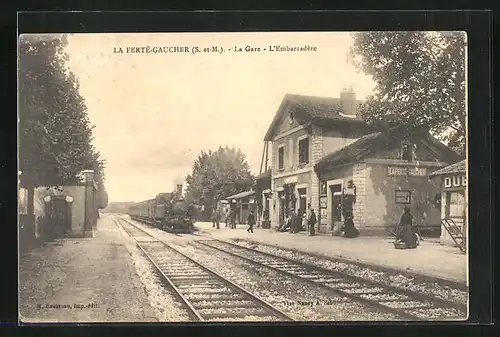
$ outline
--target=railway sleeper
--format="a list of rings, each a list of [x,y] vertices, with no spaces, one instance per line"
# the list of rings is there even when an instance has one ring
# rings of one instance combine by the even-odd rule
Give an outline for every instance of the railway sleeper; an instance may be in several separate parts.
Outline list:
[[[196,309],[217,308],[253,308],[255,307],[255,303],[251,301],[233,300],[229,301],[206,301],[210,303],[203,303],[205,304],[197,303],[193,305],[195,305]],[[234,302],[232,303],[226,303],[228,302]]]
[[[220,287],[222,284],[218,281],[212,280],[214,279],[208,280],[203,279],[197,280],[192,280],[188,279],[186,280],[176,280],[176,284],[180,287],[185,287],[183,288],[189,287],[218,286]]]
[[[194,303],[204,301],[219,301],[240,300],[244,300],[246,299],[243,295],[239,294],[233,294],[233,296],[223,296],[216,294],[204,294],[207,296],[204,296],[200,294],[186,294],[185,296],[188,300],[194,304]]]
[[[203,317],[207,319],[218,318],[243,318],[247,316],[269,316],[269,311],[261,307],[257,307],[253,307],[245,308],[227,308],[223,307],[218,309],[204,309],[198,310],[199,314]]]

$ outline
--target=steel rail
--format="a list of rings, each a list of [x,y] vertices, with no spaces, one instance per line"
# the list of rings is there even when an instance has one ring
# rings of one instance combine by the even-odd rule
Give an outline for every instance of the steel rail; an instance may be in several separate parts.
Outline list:
[[[367,279],[335,270],[331,270],[320,266],[304,262],[291,258],[276,255],[258,250],[256,250],[223,240],[214,238],[211,238],[206,241],[216,241],[233,247],[268,256],[268,257],[285,260],[290,263],[295,263],[314,270],[326,273],[338,274],[345,278],[349,278],[352,280],[357,282],[370,283],[375,286],[383,287],[394,292],[398,292],[406,295],[410,297],[419,297],[423,300],[435,302],[440,305],[453,308],[467,313],[467,306],[463,304],[422,293],[417,292],[413,290],[406,289]],[[265,244],[262,245],[291,252],[289,249],[279,247]],[[339,262],[337,261],[331,260],[325,257],[326,260],[332,262]],[[340,263],[350,264],[347,260]],[[353,264],[362,267],[358,264]]]
[[[414,301],[428,301],[435,305],[447,308],[451,308],[466,312],[460,304],[448,301],[412,291],[399,288],[373,281],[364,279],[360,277],[351,275],[338,271],[334,271],[292,259],[275,255],[268,253],[255,250],[218,239],[208,240],[221,243],[242,251],[248,251],[255,254],[271,258],[277,261],[283,261],[303,269],[319,272],[327,276],[334,277],[338,277],[350,282],[365,285],[368,287],[381,288],[386,291],[390,291],[396,294],[402,294]],[[302,280],[308,283],[313,284],[350,298],[369,306],[389,312],[403,318],[415,320],[421,320],[421,318],[415,315],[406,312],[407,310],[430,309],[434,307],[393,308],[378,302],[387,302],[382,300],[379,301],[362,298],[359,294],[352,294],[338,289],[334,289],[324,284],[316,282],[311,279],[299,276],[292,273],[269,265],[264,262],[256,261],[252,259],[223,249],[209,244],[201,240],[197,240],[198,243],[247,261]]]
[[[174,285],[168,276],[164,274],[164,273],[161,269],[143,247],[130,231],[123,225],[119,224],[119,220],[115,220],[119,226],[120,225],[135,241],[138,248],[145,254],[148,259],[153,265],[157,271],[162,277],[164,281],[166,281],[169,287],[174,290],[174,293],[177,298],[181,300],[182,303],[188,307],[190,312],[190,316],[196,320],[203,321],[204,319],[200,314],[182,294],[178,288]],[[148,232],[142,231],[144,232],[152,237]],[[161,242],[156,240],[153,242]],[[119,219],[123,221],[123,219]]]
[[[293,319],[277,308],[256,296],[250,292],[209,268],[203,265],[197,261],[176,249],[164,241],[158,238],[132,223],[128,219],[120,218],[121,221],[125,221],[135,228],[145,233],[156,240],[154,241],[162,244],[173,253],[181,256],[212,276],[224,284],[228,285],[243,294],[251,300],[258,303],[269,311],[269,313],[286,321],[293,321]],[[162,272],[159,266],[156,265],[149,254],[148,254],[142,246],[141,250],[145,252],[148,257],[153,263],[157,269],[161,272],[162,276],[166,278],[183,300],[197,315],[203,321],[203,315],[199,313],[193,308],[188,299],[183,296],[175,285],[170,281],[169,277]],[[141,246],[139,241],[135,240],[139,246]],[[124,229],[125,226],[121,225]]]

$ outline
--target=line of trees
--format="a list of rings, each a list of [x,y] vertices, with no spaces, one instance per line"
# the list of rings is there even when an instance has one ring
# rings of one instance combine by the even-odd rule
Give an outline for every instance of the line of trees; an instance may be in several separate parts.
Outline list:
[[[364,73],[373,77],[376,85],[371,95],[367,97],[362,116],[367,122],[374,124],[382,124],[390,126],[425,127],[435,136],[446,143],[459,154],[465,155],[466,141],[465,70],[466,64],[466,34],[462,32],[441,32],[408,31],[404,32],[364,32],[354,33],[354,42],[350,50],[350,59],[357,68]]]
[[[79,84],[73,73],[69,71],[65,64],[69,57],[63,50],[67,44],[66,35],[22,35],[19,42],[19,89],[18,106],[19,140],[19,169],[22,173],[20,177],[22,186],[28,190],[28,217],[34,226],[34,189],[41,186],[54,187],[75,183],[79,172],[86,169],[94,170],[96,183],[98,187],[98,208],[103,208],[109,203],[105,185],[105,161],[92,144],[92,126],[88,118],[86,104],[79,91]]]
[[[251,172],[245,156],[240,149],[226,147],[221,147],[216,151],[201,152],[193,165],[192,173],[187,176],[186,181],[187,185],[186,192],[186,199],[189,201],[199,205],[204,205],[208,211],[216,206],[217,201],[221,200],[231,195],[248,189],[254,185],[254,177]]]

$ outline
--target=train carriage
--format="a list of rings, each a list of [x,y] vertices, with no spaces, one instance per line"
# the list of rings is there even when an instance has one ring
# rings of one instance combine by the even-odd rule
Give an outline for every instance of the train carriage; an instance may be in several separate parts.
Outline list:
[[[194,231],[195,213],[195,209],[194,205],[189,205],[182,196],[182,185],[178,185],[176,191],[172,193],[159,193],[156,198],[133,204],[129,209],[129,216],[133,219],[149,223],[156,227],[169,232],[184,233],[191,233]]]

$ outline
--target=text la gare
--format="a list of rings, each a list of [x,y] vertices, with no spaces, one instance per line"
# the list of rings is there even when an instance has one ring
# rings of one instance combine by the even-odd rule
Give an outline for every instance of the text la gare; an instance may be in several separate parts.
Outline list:
[[[234,49],[235,52],[244,52],[242,51],[249,52],[260,52],[262,48],[249,46],[243,47],[245,48],[235,46]]]

